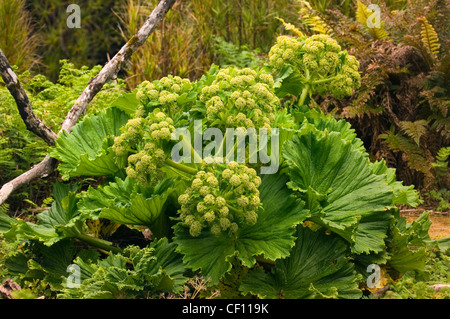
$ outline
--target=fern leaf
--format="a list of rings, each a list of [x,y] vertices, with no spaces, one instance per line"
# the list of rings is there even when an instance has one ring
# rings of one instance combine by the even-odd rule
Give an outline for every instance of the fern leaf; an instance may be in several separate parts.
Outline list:
[[[302,8],[299,10],[299,14],[300,18],[305,25],[311,30],[315,32],[320,34],[324,34],[333,35],[333,31],[323,19],[319,16],[315,14],[310,4],[306,1],[301,1]]]
[[[382,40],[388,38],[388,34],[384,27],[384,21],[381,21],[381,19],[378,15],[378,20],[380,18],[379,27],[372,25],[373,17],[379,14],[379,12],[369,10],[369,8],[361,2],[357,0],[356,20],[364,26],[368,30],[371,35],[377,39]]]
[[[436,162],[431,164],[432,166],[433,167],[437,169],[437,175],[440,176],[445,176],[447,173],[448,164],[450,155],[450,147],[442,147],[438,152],[436,156]]]
[[[388,38],[388,34],[386,30],[384,28],[384,21],[381,21],[381,27],[379,28],[373,28],[374,33],[376,38],[381,40],[386,39]]]
[[[421,39],[426,48],[430,51],[433,56],[436,56],[439,52],[440,47],[438,35],[433,27],[428,21],[425,16],[417,19],[422,22],[421,35]]]
[[[399,122],[401,130],[403,131],[409,136],[413,139],[418,146],[420,145],[420,138],[427,133],[427,128],[428,122],[425,120],[420,120],[412,122],[408,121],[403,121]]]
[[[9,204],[5,203],[1,205],[0,206],[0,213],[2,213],[7,214],[9,209]]]
[[[411,139],[401,134],[396,134],[390,130],[385,133],[379,135],[379,138],[385,140],[391,150],[395,151],[399,151],[403,153],[407,159],[407,163],[410,168],[423,173],[428,176],[433,177],[430,167],[429,163],[427,162],[425,153],[423,149],[415,144]]]
[[[367,25],[367,21],[369,17],[369,13],[367,10],[367,6],[366,6],[362,3],[359,1],[357,1],[356,20],[358,22],[364,25],[365,26]]]
[[[305,36],[302,31],[297,28],[292,24],[291,23],[287,23],[281,18],[277,18],[278,20],[282,22],[286,30],[290,31],[294,33],[299,37],[303,37]]]
[[[438,152],[437,157],[436,155],[436,160],[442,162],[447,162],[447,161],[450,156],[450,146],[448,147],[442,147]]]

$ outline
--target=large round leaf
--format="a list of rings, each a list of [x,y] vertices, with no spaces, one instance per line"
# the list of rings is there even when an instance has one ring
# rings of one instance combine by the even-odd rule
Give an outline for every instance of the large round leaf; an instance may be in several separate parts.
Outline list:
[[[116,176],[115,181],[103,186],[96,188],[90,187],[84,194],[78,205],[79,210],[87,218],[104,218],[120,224],[139,225],[151,227],[163,211],[168,199],[175,190],[175,185],[173,179],[164,179],[154,187],[145,188],[140,186],[138,182],[128,177],[123,180]]]
[[[311,210],[312,220],[340,235],[354,245],[352,250],[356,253],[367,253],[371,251],[378,252],[384,248],[384,241],[389,225],[389,212],[385,209],[393,206],[393,193],[392,188],[388,186],[385,176],[374,174],[367,159],[361,151],[352,147],[352,143],[342,138],[341,134],[337,132],[310,132],[303,135],[296,135],[284,145],[282,153],[289,168],[288,173],[290,177],[289,187],[297,191],[298,195],[306,201],[306,206]],[[361,225],[366,222],[371,224]]]
[[[260,186],[260,195],[263,207],[258,212],[258,220],[256,224],[251,226],[241,226],[235,235],[224,233],[218,236],[213,235],[209,230],[205,230],[197,237],[192,237],[189,233],[189,229],[181,223],[175,224],[175,236],[174,241],[178,246],[178,251],[184,255],[183,261],[192,269],[201,269],[203,277],[210,279],[210,284],[217,284],[223,275],[231,269],[231,257],[235,256],[244,266],[251,267],[256,263],[255,256],[262,255],[267,259],[274,260],[288,256],[289,252],[295,241],[294,233],[296,225],[305,219],[309,212],[303,208],[303,203],[291,196],[291,191],[286,187],[287,177],[281,174],[265,175]]]
[[[111,147],[113,143],[113,137],[120,134],[120,128],[128,121],[128,116],[122,111],[116,108],[109,108],[96,115],[86,118],[81,122],[74,126],[70,134],[65,131],[62,132],[56,141],[56,145],[49,154],[61,162],[58,168],[62,175],[63,179],[68,179],[75,176],[101,176],[115,174],[120,168],[117,162],[116,155],[112,152]]]
[[[344,241],[335,235],[326,235],[323,230],[312,231],[311,229],[298,226],[296,243],[289,257],[285,259],[278,260],[269,274],[258,268],[250,271],[241,284],[240,290],[246,293],[250,293],[262,298],[277,299],[336,298],[361,298],[361,290],[357,288],[359,278],[354,269],[354,265],[344,256],[348,248]]]

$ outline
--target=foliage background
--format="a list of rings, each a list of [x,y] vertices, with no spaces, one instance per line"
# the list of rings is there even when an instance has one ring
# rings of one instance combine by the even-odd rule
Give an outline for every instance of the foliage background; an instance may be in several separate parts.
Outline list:
[[[359,59],[363,85],[352,97],[338,101],[328,96],[317,102],[323,111],[350,121],[374,160],[384,158],[390,166],[396,168],[399,179],[421,190],[427,204],[444,211],[448,210],[450,180],[448,172],[449,136],[448,104],[449,72],[450,65],[448,16],[450,12],[449,4],[441,0],[423,1],[373,1],[381,7],[381,18],[386,37],[378,38],[357,19],[357,1],[315,0],[306,5],[304,1],[292,0],[267,1],[241,0],[220,1],[216,0],[177,1],[162,24],[150,37],[145,45],[135,53],[121,75],[128,89],[132,89],[145,80],[154,80],[170,74],[196,80],[213,64],[249,66],[262,63],[276,36],[285,32],[279,18],[296,26],[307,34],[327,32],[336,37],[342,46]],[[65,9],[72,1],[50,0],[43,3],[32,0],[0,0],[0,6],[0,42],[0,46],[19,73],[30,71],[24,78],[39,74],[46,76],[33,79],[34,83],[44,82],[38,91],[63,77],[60,60],[68,59],[76,68],[100,66],[119,49],[124,41],[137,30],[158,0],[80,1],[82,28],[67,29]],[[13,121],[20,126],[12,99],[6,94],[2,94],[2,110],[3,131]],[[424,45],[422,33],[422,18],[426,18],[436,33],[439,48],[433,53]],[[3,162],[6,166],[0,176],[2,182],[10,178],[12,149],[19,145],[1,138]],[[74,90],[70,96],[59,95],[61,101],[71,101],[83,87],[84,83],[80,78],[78,83],[65,83]],[[20,161],[15,154],[18,165],[16,174],[37,160],[24,154]],[[40,143],[22,129],[24,147]],[[46,117],[55,124],[64,113],[54,112]],[[34,105],[39,116],[41,105]]]
[[[277,35],[287,33],[278,18],[293,24],[307,34],[330,33],[351,53],[359,59],[363,85],[350,97],[338,101],[329,96],[317,97],[315,104],[324,112],[349,121],[370,154],[372,160],[385,159],[389,166],[396,168],[398,178],[420,190],[426,208],[446,212],[450,211],[449,145],[448,92],[450,85],[449,24],[450,4],[442,0],[361,1],[366,4],[375,3],[380,5],[385,36],[371,33],[357,18],[357,1],[321,0],[309,1],[310,7],[298,0],[228,0],[194,0],[190,1],[177,1],[161,26],[135,54],[118,79],[108,84],[88,107],[88,114],[97,112],[110,105],[121,92],[134,89],[141,81],[159,79],[169,74],[196,79],[206,72],[212,63],[222,65],[253,66],[263,63]],[[14,66],[26,90],[37,115],[55,130],[88,81],[138,28],[158,0],[108,0],[80,1],[82,24],[80,29],[67,29],[65,8],[73,1],[0,0],[0,47]],[[14,102],[8,91],[0,80],[0,185],[17,176],[42,159],[47,151],[47,146],[25,129]],[[14,215],[31,217],[48,205],[51,190],[49,180],[42,180],[27,186],[11,198],[3,209]],[[424,17],[435,31],[439,46],[437,50],[427,45],[423,35]],[[405,289],[411,289],[410,277],[392,293],[405,296]],[[449,272],[444,263],[436,272]],[[412,287],[416,294],[422,293],[418,287]]]

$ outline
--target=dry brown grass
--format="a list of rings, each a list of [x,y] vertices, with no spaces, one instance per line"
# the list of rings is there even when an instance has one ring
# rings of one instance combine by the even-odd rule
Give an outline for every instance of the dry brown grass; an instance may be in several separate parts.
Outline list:
[[[25,8],[25,0],[0,0],[0,48],[4,53],[8,59],[11,65],[16,65],[19,69],[20,73],[29,69],[40,62],[36,54],[36,50],[38,46],[39,42],[37,35],[33,33],[34,26],[30,15]]]
[[[193,80],[200,78],[210,67],[214,63],[213,36],[219,36],[236,45],[246,45],[249,49],[260,48],[264,52],[268,51],[279,32],[283,31],[282,24],[275,18],[279,16],[287,19],[296,17],[296,0],[231,0],[227,1],[217,0],[195,0],[191,1],[177,1],[166,16],[162,23],[149,38],[145,45],[140,48],[132,57],[127,70],[129,75],[126,81],[131,90],[144,80],[154,80],[170,74]],[[124,0],[121,9],[115,12],[120,21],[122,37],[127,40],[137,29],[158,1]]]

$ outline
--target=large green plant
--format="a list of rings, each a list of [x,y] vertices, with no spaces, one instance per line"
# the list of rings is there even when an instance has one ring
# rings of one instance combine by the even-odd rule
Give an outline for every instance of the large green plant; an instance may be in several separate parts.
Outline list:
[[[443,171],[439,163],[439,151],[449,144],[448,98],[449,78],[448,30],[445,19],[449,12],[449,7],[440,1],[377,1],[378,10],[369,9],[371,1],[356,1],[354,14],[346,16],[336,10],[327,13],[315,11],[308,4],[299,12],[298,29],[307,34],[332,34],[343,48],[348,50],[358,59],[361,76],[361,86],[353,92],[351,99],[336,99],[330,94],[316,99],[324,112],[332,114],[337,118],[344,118],[351,122],[366,146],[372,158],[380,159],[384,158],[391,166],[396,167],[398,176],[407,184],[413,184],[425,195],[430,191],[447,190],[450,186],[448,178],[442,175]],[[372,25],[378,18],[379,26]],[[432,200],[426,202],[436,207]],[[448,176],[448,168],[444,174]]]
[[[168,292],[177,293],[189,277],[202,276],[210,286],[234,285],[240,294],[268,298],[360,298],[368,264],[376,263],[403,272],[411,269],[420,270],[426,256],[422,247],[427,244],[427,215],[409,229],[399,217],[397,204],[417,206],[418,198],[414,190],[395,180],[395,172],[383,162],[371,162],[366,151],[350,125],[301,104],[285,110],[276,94],[277,82],[290,87],[306,85],[296,77],[273,78],[272,69],[213,68],[197,82],[170,76],[151,82],[143,82],[134,92],[123,95],[106,110],[89,116],[75,126],[70,134],[61,135],[50,154],[62,162],[58,168],[66,180],[82,176],[96,176],[102,179],[86,188],[73,184],[55,183],[53,208],[37,215],[38,223],[15,219],[0,213],[0,230],[6,240],[13,242],[35,243],[61,267],[75,263],[81,270],[80,287],[66,287],[69,274],[60,273],[42,278],[52,283],[62,297],[92,298],[151,297]],[[280,149],[269,154],[272,159],[279,156],[280,169],[272,174],[259,174],[265,163],[261,158],[254,163],[230,161],[221,163],[218,150],[214,161],[198,152],[198,140],[177,139],[176,128],[195,134],[214,127],[225,135],[227,127],[249,130],[254,128],[270,130],[269,143],[279,140]],[[46,274],[53,268],[36,258],[19,254],[8,260],[19,277],[31,275],[30,265]],[[109,251],[107,259],[82,248],[73,250],[63,260],[57,257],[57,249],[75,240],[80,240],[101,251]],[[172,160],[172,150],[180,143],[191,152],[191,161],[182,163]],[[150,242],[140,236],[139,246],[129,242],[130,228],[147,229],[151,232]],[[243,158],[250,158],[255,150],[247,147]],[[233,282],[233,272],[243,276],[239,282]],[[326,74],[309,74],[326,81]],[[111,223],[123,225],[111,231]],[[199,140],[205,148],[209,141]],[[227,136],[218,147],[226,145]],[[119,236],[127,228],[127,235]],[[309,41],[305,38],[293,41]]]

